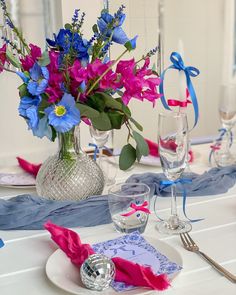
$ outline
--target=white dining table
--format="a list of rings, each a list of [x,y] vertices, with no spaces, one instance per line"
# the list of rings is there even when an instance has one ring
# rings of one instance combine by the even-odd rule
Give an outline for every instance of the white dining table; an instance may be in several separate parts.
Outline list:
[[[47,261],[57,248],[56,244],[51,240],[48,232],[41,230],[22,230],[18,231],[0,231],[0,237],[5,241],[5,246],[0,249],[0,295],[64,295],[70,294],[55,286],[46,276],[45,267]],[[187,215],[192,218],[205,218],[201,221],[193,224],[191,235],[199,245],[202,251],[206,253],[223,266],[236,275],[236,185],[224,194],[211,196],[189,197],[187,201]],[[183,268],[177,277],[173,280],[169,289],[159,293],[165,295],[212,295],[236,295],[236,285],[231,282],[214,270],[209,264],[196,254],[184,249],[179,236],[166,236],[159,233],[156,229],[157,219],[154,213],[152,213],[143,236],[161,240],[168,244],[179,252],[183,261]],[[121,234],[115,232],[111,224],[87,228],[76,228],[83,242],[97,242],[121,236]],[[194,163],[189,166],[192,172],[202,173],[209,168],[208,161],[209,145],[203,145],[193,146],[195,157]],[[137,164],[134,168],[126,172],[118,171],[117,181],[122,181],[134,173],[155,172],[161,172],[161,167]],[[157,201],[158,214],[162,217],[168,216],[170,212],[170,198],[160,198]],[[29,190],[0,188],[0,197],[7,197],[27,193],[35,193],[34,189]],[[178,198],[179,215],[182,215],[182,198]],[[151,295],[159,292],[150,291]]]

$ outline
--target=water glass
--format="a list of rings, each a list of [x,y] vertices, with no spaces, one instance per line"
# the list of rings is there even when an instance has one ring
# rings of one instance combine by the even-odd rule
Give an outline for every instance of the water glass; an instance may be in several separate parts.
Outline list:
[[[114,226],[117,231],[121,233],[130,233],[134,231],[138,231],[141,233],[143,233],[147,225],[148,219],[150,213],[149,208],[150,188],[147,185],[140,183],[124,183],[120,184],[116,184],[110,188],[108,198],[109,208]]]

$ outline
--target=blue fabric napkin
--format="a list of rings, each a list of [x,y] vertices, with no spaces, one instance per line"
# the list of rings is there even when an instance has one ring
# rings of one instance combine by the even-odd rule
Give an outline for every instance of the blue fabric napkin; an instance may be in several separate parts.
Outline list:
[[[221,194],[227,192],[230,188],[234,186],[236,182],[236,165],[226,167],[218,168],[213,168],[206,172],[200,175],[195,173],[184,173],[182,178],[187,178],[192,179],[192,182],[184,184],[187,194],[187,196],[201,196],[214,195]],[[163,173],[145,173],[143,174],[139,174],[133,175],[126,181],[132,183],[137,183],[139,182],[147,184],[151,189],[151,193],[161,196],[166,196],[170,194],[170,186],[163,189],[163,186],[160,185],[160,181],[167,179]],[[182,196],[183,190],[181,185],[177,183],[177,194]]]
[[[111,223],[111,218],[109,210],[108,201],[109,196],[94,196],[80,202],[66,201],[54,201],[26,194],[15,197],[8,200],[0,199],[0,230],[28,230],[43,229],[43,224],[49,220],[61,226],[71,227],[84,226],[82,227]],[[200,196],[221,194],[227,192],[229,188],[235,185],[236,181],[236,166],[231,166],[222,168],[214,168],[200,175],[193,173],[186,173],[183,177],[192,179],[192,183],[188,184],[184,184],[187,192],[187,196]],[[141,182],[147,184],[151,189],[151,195],[154,194],[165,196],[169,195],[170,191],[170,187],[163,189],[160,185],[160,181],[166,179],[163,173],[146,173],[131,176],[127,181],[133,183]],[[182,187],[177,185],[178,194],[182,196]]]
[[[12,198],[8,200],[0,199],[0,230],[12,230],[43,229],[43,224],[49,220],[61,226],[70,227],[74,227],[81,226],[85,227],[111,223],[111,218],[109,210],[107,196],[100,196],[90,197],[89,199],[78,202],[70,201],[55,201],[35,196],[25,194]]]

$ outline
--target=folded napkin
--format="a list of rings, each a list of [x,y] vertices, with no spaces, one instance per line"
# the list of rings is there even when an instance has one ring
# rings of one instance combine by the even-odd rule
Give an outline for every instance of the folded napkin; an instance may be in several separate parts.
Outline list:
[[[155,275],[150,267],[146,267],[141,265],[119,257],[115,257],[111,259],[114,262],[116,270],[115,276],[115,280],[119,282],[123,282],[130,285],[136,286],[147,287],[156,290],[164,290],[168,288],[170,284],[166,275],[164,274],[159,275]],[[91,246],[88,244],[82,244],[79,235],[73,231],[56,225],[48,221],[45,225],[45,229],[47,229],[51,234],[52,239],[71,260],[72,263],[80,268],[83,263],[90,255],[95,253]]]
[[[161,156],[159,155],[158,144],[148,139],[145,139],[146,143],[148,144],[149,150],[149,155],[156,157],[157,157]],[[162,143],[165,144],[169,148],[174,150],[176,149],[176,145],[175,142],[170,140],[168,143]],[[194,159],[194,155],[192,151],[190,149],[189,154],[189,162],[192,163]]]
[[[18,157],[17,156],[18,163],[19,165],[22,169],[30,174],[34,175],[36,177],[39,170],[42,164],[34,164],[27,161],[22,158]]]
[[[195,173],[184,173],[182,177],[188,179],[192,179],[192,182],[184,184],[187,194],[187,196],[201,196],[214,195],[221,194],[227,192],[230,188],[234,186],[236,182],[236,165],[226,167],[218,168],[213,168],[206,172],[200,175]],[[167,180],[163,173],[145,173],[143,174],[139,174],[133,175],[126,181],[132,183],[137,183],[139,182],[147,184],[151,189],[151,193],[154,194],[164,196],[169,195],[170,191],[170,186],[164,188],[159,182],[163,180]],[[177,184],[177,191],[178,195],[182,195],[183,190],[181,185]]]
[[[36,196],[25,194],[6,200],[0,198],[0,230],[43,229],[43,224],[49,219],[57,224],[70,227],[83,226],[93,226],[103,224],[111,223],[111,218],[109,210],[107,196],[100,196],[90,197],[89,199],[78,202],[72,201],[59,201],[49,200]]]

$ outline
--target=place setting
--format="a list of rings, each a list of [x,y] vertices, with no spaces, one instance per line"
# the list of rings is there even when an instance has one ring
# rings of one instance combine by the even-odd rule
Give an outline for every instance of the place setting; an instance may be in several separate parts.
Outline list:
[[[18,112],[33,136],[57,143],[57,150],[41,163],[32,162],[19,155],[15,156],[16,166],[1,167],[0,174],[0,290],[14,293],[8,277],[14,277],[20,294],[33,292],[33,285],[42,283],[34,288],[46,295],[57,294],[131,294],[195,294],[196,284],[199,284],[199,293],[206,283],[216,281],[231,292],[236,284],[235,258],[231,248],[235,241],[233,234],[236,220],[233,204],[235,196],[236,170],[234,150],[234,130],[236,123],[236,87],[228,83],[222,84],[218,110],[221,126],[215,139],[205,144],[194,144],[194,133],[201,121],[200,98],[195,84],[201,74],[199,69],[186,61],[182,41],[178,39],[178,50],[169,51],[166,67],[163,60],[163,33],[164,1],[158,1],[159,22],[158,45],[138,55],[134,55],[140,36],[125,34],[125,21],[131,10],[122,4],[112,11],[110,1],[104,1],[90,32],[85,26],[86,14],[76,7],[69,21],[52,34],[46,36],[46,46],[42,47],[28,42],[18,26],[12,6],[6,0],[0,0],[3,15],[2,36],[2,45],[0,49],[0,73],[15,76],[18,80],[19,103]],[[138,102],[158,109],[151,126],[155,131],[155,138],[147,138],[143,126],[135,117],[134,103]],[[118,149],[113,145],[115,132],[123,132],[118,141],[120,145]],[[3,196],[5,188],[13,191],[11,197]],[[178,77],[173,88],[168,86],[169,80]],[[204,173],[196,173],[194,168],[203,165]],[[203,236],[208,233],[216,239],[203,240]],[[218,257],[216,243],[221,243],[222,249]],[[89,141],[83,146],[85,130]],[[115,56],[112,48],[119,48],[119,54]],[[27,254],[27,259],[21,255],[22,248]],[[203,277],[202,282],[197,278],[198,272]],[[29,282],[28,286],[22,283],[23,278]],[[152,64],[153,59],[158,60],[158,65]],[[222,240],[215,234],[221,232]],[[201,162],[204,156],[207,166]],[[222,206],[220,212],[213,209]],[[213,294],[209,285],[208,294]],[[148,114],[141,119],[147,120]],[[18,189],[24,189],[23,195]]]

